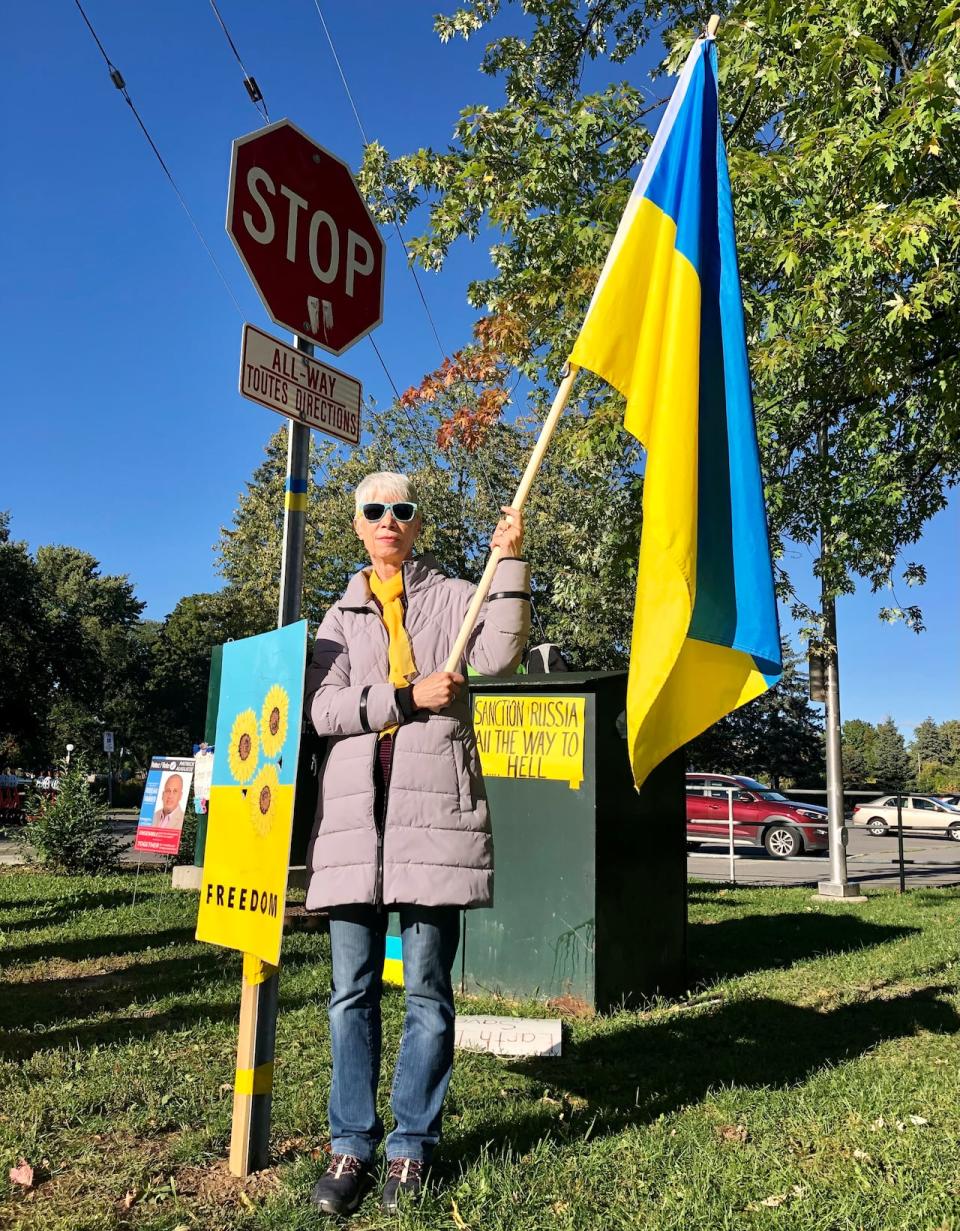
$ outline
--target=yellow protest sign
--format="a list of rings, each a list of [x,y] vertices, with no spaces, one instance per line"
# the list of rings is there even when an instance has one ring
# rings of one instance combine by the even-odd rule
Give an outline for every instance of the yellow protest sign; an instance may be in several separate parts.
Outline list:
[[[566,781],[571,789],[579,790],[584,776],[584,714],[585,698],[572,696],[528,697],[513,695],[478,695],[474,705],[474,721],[482,769],[485,776]]]
[[[274,966],[279,962],[283,924],[301,723],[307,624],[303,621],[272,632],[225,645],[212,781],[209,798],[207,836],[196,939],[236,949]]]

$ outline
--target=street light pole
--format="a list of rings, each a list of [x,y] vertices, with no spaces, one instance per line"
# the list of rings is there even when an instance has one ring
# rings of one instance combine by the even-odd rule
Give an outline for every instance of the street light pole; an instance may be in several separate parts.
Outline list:
[[[860,885],[848,882],[846,853],[848,836],[844,816],[844,807],[836,605],[827,570],[821,569],[821,607],[823,619],[823,635],[822,658],[825,670],[825,741],[830,870],[830,879],[818,883],[818,896],[834,898],[862,898]],[[828,514],[824,512],[821,522],[821,564],[828,558],[829,549]],[[820,434],[820,448],[825,470],[829,464],[827,429],[823,427]],[[829,480],[824,488],[829,492]]]

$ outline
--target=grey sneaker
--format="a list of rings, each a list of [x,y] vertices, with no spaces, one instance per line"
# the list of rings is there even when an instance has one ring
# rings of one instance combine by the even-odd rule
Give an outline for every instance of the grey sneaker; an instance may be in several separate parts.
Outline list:
[[[369,1165],[357,1157],[347,1154],[333,1154],[328,1169],[312,1189],[310,1202],[323,1213],[334,1216],[345,1216],[355,1212],[362,1201]]]
[[[388,1174],[381,1198],[381,1209],[389,1213],[397,1212],[400,1197],[402,1193],[405,1200],[413,1199],[421,1193],[426,1165],[422,1160],[404,1158],[389,1159]]]

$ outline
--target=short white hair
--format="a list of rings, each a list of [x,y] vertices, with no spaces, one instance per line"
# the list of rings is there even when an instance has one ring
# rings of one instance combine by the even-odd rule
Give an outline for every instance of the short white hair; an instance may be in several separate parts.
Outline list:
[[[385,471],[369,474],[359,483],[355,493],[355,510],[359,513],[363,504],[371,501],[375,497],[385,497],[391,500],[416,502],[416,494],[410,478],[402,473]]]

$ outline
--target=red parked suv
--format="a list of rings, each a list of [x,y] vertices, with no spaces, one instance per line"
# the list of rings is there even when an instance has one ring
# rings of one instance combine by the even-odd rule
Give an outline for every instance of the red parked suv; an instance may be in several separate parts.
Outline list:
[[[782,859],[808,852],[825,852],[828,848],[827,810],[821,806],[790,801],[783,795],[748,777],[722,774],[688,773],[686,779],[687,838],[689,847],[708,840],[727,842],[729,832],[728,801],[730,787],[733,791],[734,842],[764,848],[771,856]]]

